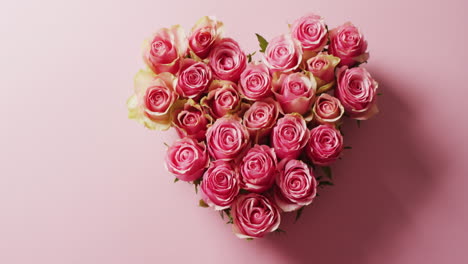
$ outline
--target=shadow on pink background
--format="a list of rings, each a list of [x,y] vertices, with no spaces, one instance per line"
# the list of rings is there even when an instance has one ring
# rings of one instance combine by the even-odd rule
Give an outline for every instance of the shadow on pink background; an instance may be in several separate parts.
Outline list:
[[[468,206],[467,120],[466,113],[468,48],[466,1],[459,0],[407,1],[334,0],[318,1],[211,1],[112,1],[108,0],[90,1],[4,1],[0,6],[0,151],[0,264],[73,264],[230,263],[411,264],[468,263]],[[346,144],[353,147],[333,168],[336,186],[322,190],[320,196],[295,225],[292,215],[285,217],[282,228],[288,233],[252,241],[238,240],[216,212],[198,207],[198,197],[190,185],[182,183],[172,184],[173,177],[163,169],[164,143],[175,140],[175,131],[160,133],[147,130],[135,122],[127,119],[126,100],[131,93],[133,75],[143,65],[139,54],[141,42],[157,28],[179,23],[188,29],[203,15],[215,15],[225,23],[227,35],[236,38],[247,52],[257,50],[258,46],[254,33],[260,33],[268,39],[287,31],[287,23],[309,11],[322,14],[331,28],[350,20],[362,29],[368,40],[371,57],[366,67],[379,82],[383,95],[379,97],[380,113],[376,118],[362,123],[359,129],[354,121],[345,124]]]

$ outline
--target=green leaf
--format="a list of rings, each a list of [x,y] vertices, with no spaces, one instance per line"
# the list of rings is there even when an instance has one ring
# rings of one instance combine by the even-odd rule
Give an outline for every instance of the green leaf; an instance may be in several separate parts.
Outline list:
[[[224,219],[224,211],[220,210],[222,211],[219,211],[220,215],[223,221]]]
[[[279,228],[274,231],[276,233],[286,233],[286,231]]]
[[[198,179],[193,181],[194,186],[196,194],[198,194],[198,187],[200,184],[202,180],[202,178],[200,178]]]
[[[350,146],[345,146],[344,149],[352,149],[352,147]]]
[[[361,120],[357,120],[356,119],[358,128],[360,128],[361,124]]]
[[[321,168],[323,172],[327,178],[332,179],[332,171],[330,167],[328,166],[322,166]]]
[[[259,42],[260,49],[259,51],[263,53],[265,52],[266,48],[268,45],[268,41],[266,41],[266,39],[262,36],[256,33],[255,35],[256,35]]]
[[[383,93],[377,93],[377,96],[379,96],[383,95]]]
[[[318,185],[319,187],[323,188],[325,186],[334,186],[334,183],[330,181],[320,181]]]
[[[250,192],[244,189],[240,189],[239,194],[246,194],[250,193]]]
[[[301,216],[305,207],[301,207],[301,208],[297,210],[295,220],[296,223],[298,220]]]
[[[247,241],[252,241],[254,239],[252,238],[246,238]]]
[[[199,206],[205,208],[209,207],[208,203],[207,205],[206,202],[202,199],[200,199],[199,202]]]
[[[252,53],[247,55],[248,59],[248,63],[250,63],[252,61],[252,57],[257,53],[255,52]]]
[[[174,184],[175,183],[179,181],[179,178],[175,178],[174,180]]]

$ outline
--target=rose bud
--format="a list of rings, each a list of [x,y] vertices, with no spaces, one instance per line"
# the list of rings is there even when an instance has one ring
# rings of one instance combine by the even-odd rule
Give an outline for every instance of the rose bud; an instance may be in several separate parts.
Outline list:
[[[177,82],[176,90],[178,94],[184,97],[191,98],[196,98],[206,91],[210,83],[212,78],[212,74],[211,70],[205,63],[201,62],[197,62],[191,59],[184,59],[182,63],[179,75]]]
[[[325,51],[324,53],[320,53],[314,57],[310,58],[307,62],[306,66],[308,71],[312,73],[317,83],[318,88],[318,93],[326,92],[328,90],[332,88],[335,83],[335,67],[339,64],[340,60],[339,58],[332,55],[328,55]]]
[[[162,73],[156,76],[153,72],[141,70],[135,75],[134,84],[135,94],[128,99],[127,104],[130,119],[134,119],[143,124],[149,129],[166,130],[170,127],[172,120],[171,114],[178,96],[174,91],[175,78],[176,77],[169,73]]]
[[[164,72],[168,72],[175,74],[178,72],[180,64],[180,59],[184,57],[187,53],[188,47],[187,39],[183,30],[179,25],[169,28],[163,28],[159,30],[153,35],[151,39],[145,41],[143,45],[143,58],[145,62],[152,71],[158,74]]]
[[[245,126],[249,132],[251,137],[257,141],[262,137],[268,135],[275,124],[279,114],[279,105],[275,100],[271,98],[267,98],[267,99],[253,103],[248,110],[244,113],[243,122]]]
[[[367,42],[364,38],[359,29],[349,22],[348,22],[343,25],[331,30],[329,33],[330,37],[329,52],[333,55],[341,59],[340,66],[345,65],[349,66],[353,66],[358,63],[362,63],[367,61],[370,55],[366,52],[367,48]]]
[[[215,17],[211,17],[205,16],[200,19],[192,29],[191,33],[188,39],[188,43],[191,50],[195,55],[201,59],[205,59],[209,54],[213,45],[222,38],[223,30],[223,25],[221,21],[217,21]]]
[[[239,156],[249,143],[249,134],[246,128],[242,124],[240,119],[235,116],[226,116],[216,120],[214,124],[207,129],[206,139],[209,152],[214,159],[231,160]]]
[[[376,104],[376,92],[379,84],[374,80],[366,69],[362,67],[357,67],[349,69],[346,67],[341,67],[337,73],[337,87],[335,90],[335,96],[339,99],[345,110],[351,117],[360,120],[366,120],[379,112]]]
[[[277,155],[280,159],[289,158],[293,159],[298,158],[302,150],[307,143],[309,139],[309,131],[307,128],[306,123],[303,117],[296,113],[292,114],[287,114],[282,118],[278,120],[276,125],[273,129],[271,136],[271,142],[274,149]]]
[[[180,138],[186,137],[190,137],[196,139],[200,141],[205,139],[206,132],[208,124],[212,121],[211,117],[204,112],[200,105],[196,104],[193,100],[189,99],[184,105],[184,107],[180,109],[174,111],[174,117],[173,124]]]
[[[245,69],[247,62],[246,56],[236,41],[230,38],[224,38],[215,44],[209,55],[209,64],[214,73],[219,79],[237,82],[243,70]]]
[[[343,149],[343,138],[341,134],[337,129],[332,126],[326,125],[319,125],[311,130],[310,134],[310,138],[308,143],[306,147],[306,153],[310,160],[315,164],[321,166],[327,166],[336,161],[339,157]]]
[[[214,118],[218,118],[222,117],[227,114],[231,114],[237,112],[240,108],[241,100],[239,95],[237,91],[237,86],[235,83],[228,81],[220,81],[214,80],[211,85],[209,89],[210,91],[206,97],[202,98],[201,102],[200,102],[203,107],[205,107]]]
[[[251,148],[243,158],[240,166],[240,170],[242,182],[243,189],[254,192],[259,193],[263,192],[269,189],[273,184],[275,180],[277,162],[276,155],[273,149],[265,145],[256,145],[252,148]]]
[[[344,108],[338,99],[326,93],[322,93],[316,100],[312,110],[313,112],[314,119],[317,123],[322,124],[329,124],[331,125],[338,124],[341,119],[344,113]]]
[[[316,82],[312,75],[308,72],[305,74],[298,72],[297,73],[281,74],[280,77],[273,80],[273,92],[283,111],[283,113],[289,113],[296,112],[300,114],[305,114],[311,109],[315,95],[316,87]]]
[[[201,182],[202,197],[205,202],[216,210],[223,210],[229,208],[234,199],[238,194],[240,189],[239,182],[239,175],[237,170],[232,167],[230,163],[222,160],[216,160],[210,164],[209,168],[204,174],[202,184]]]
[[[232,205],[231,208],[231,212],[233,219],[233,231],[236,236],[240,238],[260,238],[269,233],[278,229],[281,220],[280,211],[270,199],[262,195],[254,193],[249,193],[251,194],[239,195]]]
[[[263,64],[250,63],[241,74],[239,84],[239,90],[242,95],[247,99],[252,100],[260,100],[267,97],[271,95],[271,76],[269,71],[267,67]]]
[[[311,53],[313,54],[322,51],[327,44],[328,38],[328,31],[324,21],[322,17],[314,14],[310,14],[302,17],[298,19],[292,24],[291,29],[291,33],[292,37],[300,42],[303,50],[307,53]]]
[[[292,71],[298,68],[302,60],[302,49],[299,42],[291,37],[290,35],[285,34],[274,38],[275,39],[271,40],[266,49],[264,56],[265,61],[263,62],[273,71],[281,71],[285,72]]]
[[[292,159],[283,159],[278,166],[279,173],[277,174],[276,181],[277,189],[276,187],[274,196],[276,204],[285,212],[291,212],[301,208],[302,207],[308,205],[312,202],[316,195],[317,182],[312,170],[308,165],[301,161]]]
[[[199,143],[195,140],[190,138],[184,138],[176,141],[173,145],[168,148],[166,158],[166,163],[165,163],[167,170],[173,174],[179,179],[183,181],[194,181],[201,177],[205,169],[209,164],[209,158],[207,153],[205,143]]]

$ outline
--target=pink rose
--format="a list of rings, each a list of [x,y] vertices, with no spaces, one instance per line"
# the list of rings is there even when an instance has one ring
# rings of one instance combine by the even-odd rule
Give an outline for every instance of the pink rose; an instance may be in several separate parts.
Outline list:
[[[212,74],[211,70],[205,63],[201,62],[197,62],[191,59],[184,59],[182,63],[179,75],[177,82],[176,90],[179,95],[189,98],[196,98],[206,91],[208,87],[212,78]]]
[[[273,129],[271,137],[271,142],[273,146],[278,157],[282,159],[286,158],[290,158],[294,159],[298,157],[309,139],[309,131],[307,128],[306,123],[303,117],[298,114],[294,113],[292,114],[287,114],[282,118],[278,120],[276,125]]]
[[[307,62],[306,66],[308,71],[312,73],[316,81],[319,88],[318,93],[324,92],[332,88],[335,83],[335,67],[339,64],[340,60],[339,58],[332,55],[328,55],[325,51],[324,53],[320,53],[314,57],[310,58]]]
[[[268,135],[275,124],[279,114],[279,105],[275,100],[271,98],[267,98],[267,99],[253,103],[250,107],[244,114],[243,118],[243,122],[245,126],[249,132],[252,138],[256,140],[256,142],[262,137]]]
[[[223,210],[229,208],[231,204],[239,192],[240,188],[238,171],[233,168],[227,161],[217,160],[210,164],[208,170],[204,173],[201,185],[202,195],[203,199],[209,206],[214,207],[215,210]]]
[[[228,81],[220,81],[214,80],[212,84],[209,89],[210,91],[206,97],[202,98],[201,105],[208,109],[211,115],[215,118],[219,118],[227,114],[231,114],[236,112],[240,109],[241,99],[237,91],[237,86],[235,83]]]
[[[240,119],[235,116],[226,116],[216,120],[212,126],[208,128],[206,136],[209,153],[215,159],[231,160],[239,156],[249,143],[249,134],[246,128],[241,123]]]
[[[285,34],[274,38],[275,39],[271,40],[266,49],[264,57],[265,59],[265,64],[273,71],[281,71],[285,72],[292,71],[298,68],[302,60],[302,49],[299,42],[291,37],[290,35]]]
[[[289,113],[296,112],[300,114],[304,114],[311,110],[316,89],[316,82],[312,75],[308,72],[305,74],[298,72],[297,73],[281,74],[279,78],[275,78],[273,82],[273,92],[284,113]]]
[[[173,173],[177,178],[183,181],[194,181],[201,177],[205,169],[209,164],[209,158],[207,153],[205,143],[199,143],[195,140],[190,138],[184,138],[176,141],[172,146],[168,148],[166,158],[166,166],[169,172]]]
[[[376,91],[378,87],[378,83],[374,80],[366,69],[362,67],[357,67],[349,69],[346,66],[339,69],[337,73],[337,87],[335,90],[335,95],[341,102],[346,112],[353,118],[360,120],[366,120],[379,112],[376,104]]]
[[[188,40],[189,46],[192,52],[198,57],[204,60],[208,55],[213,45],[222,38],[223,28],[223,24],[219,21],[215,20],[217,18],[205,16],[200,19],[192,29],[191,35]]]
[[[370,55],[366,52],[367,48],[367,42],[364,38],[359,29],[349,22],[348,22],[343,25],[331,30],[330,33],[330,37],[329,52],[333,55],[341,59],[340,66],[344,65],[351,66],[355,65],[357,63],[362,63],[367,61]]]
[[[289,212],[294,211],[302,207],[311,204],[316,195],[317,183],[312,170],[308,165],[301,161],[292,159],[284,159],[279,163],[278,168],[279,172],[276,180],[277,188],[275,188],[275,194],[274,196],[276,204],[285,212]]]
[[[325,166],[329,165],[334,162],[338,159],[343,149],[343,138],[340,132],[335,128],[331,126],[327,125],[319,125],[311,130],[310,134],[310,138],[308,143],[306,147],[306,152],[310,160],[315,164],[321,166]]]
[[[249,191],[260,193],[265,191],[269,189],[273,184],[275,179],[276,169],[277,162],[276,155],[273,149],[265,145],[256,145],[252,148],[251,148],[243,158],[240,167],[240,172],[241,172],[243,188]]]
[[[247,63],[246,55],[241,49],[238,43],[234,40],[230,38],[225,38],[216,43],[209,55],[209,64],[215,75],[220,79],[235,82],[239,80],[240,75],[245,68]]]
[[[244,97],[250,100],[259,100],[267,97],[271,95],[271,76],[269,71],[267,67],[263,64],[250,63],[242,73],[240,77],[239,85],[240,91]]]
[[[322,93],[317,99],[313,107],[314,120],[320,124],[337,124],[340,120],[344,113],[344,108],[338,99],[326,93]]]
[[[184,105],[184,107],[175,111],[174,116],[173,124],[177,132],[181,138],[186,137],[191,137],[198,140],[204,140],[206,134],[207,126],[211,121],[211,117],[204,112],[200,105],[196,104],[193,100],[189,99]]]
[[[293,23],[291,27],[291,31],[292,37],[300,42],[302,46],[303,50],[308,51],[314,52],[318,52],[322,50],[326,45],[328,40],[328,31],[324,21],[322,17],[314,14],[309,14],[311,15],[304,16],[298,19]]]
[[[281,219],[280,212],[274,203],[268,198],[262,195],[254,193],[243,195],[239,195],[232,205],[231,213],[233,218],[233,233],[240,238],[261,238],[266,234],[275,231],[279,227]]]
[[[134,84],[135,94],[127,100],[127,105],[129,112],[129,118],[134,119],[143,124],[150,129],[165,130],[169,128],[172,121],[172,113],[176,101],[178,97],[174,90],[175,76],[167,72],[156,75],[153,72],[141,70],[135,76]]]
[[[143,58],[145,62],[152,71],[158,74],[164,72],[169,72],[173,74],[177,73],[179,69],[180,59],[184,57],[187,53],[188,47],[187,39],[183,30],[179,25],[169,28],[162,28],[155,33],[150,40],[145,41],[143,47]]]

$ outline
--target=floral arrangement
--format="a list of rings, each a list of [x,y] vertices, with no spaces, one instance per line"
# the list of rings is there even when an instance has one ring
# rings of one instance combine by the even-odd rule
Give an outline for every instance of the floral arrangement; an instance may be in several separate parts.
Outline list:
[[[143,44],[143,59],[147,67],[135,75],[134,93],[127,101],[129,116],[151,129],[164,130],[174,127],[180,138],[168,147],[165,161],[167,169],[179,180],[192,183],[201,194],[200,206],[213,208],[232,225],[233,231],[238,237],[248,239],[259,238],[271,232],[280,232],[281,213],[296,212],[298,218],[304,208],[315,200],[318,187],[333,185],[330,166],[340,158],[345,147],[341,128],[345,119],[366,120],[378,112],[376,101],[378,84],[362,65],[368,61],[367,42],[358,28],[349,22],[330,30],[321,16],[310,14],[297,19],[289,27],[289,32],[267,41],[256,33],[260,48],[259,53],[246,54],[236,40],[224,36],[223,24],[214,17],[202,17],[187,36],[179,25],[160,29]],[[261,55],[257,61],[254,55]]]

